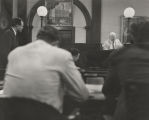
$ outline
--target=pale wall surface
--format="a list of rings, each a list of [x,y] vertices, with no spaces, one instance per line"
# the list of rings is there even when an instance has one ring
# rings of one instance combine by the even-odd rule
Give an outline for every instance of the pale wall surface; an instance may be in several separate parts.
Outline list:
[[[41,23],[40,17],[36,14],[34,18],[33,22],[32,26],[33,24],[32,35],[32,41],[35,41],[36,40],[36,36],[41,26],[40,22]]]
[[[84,17],[82,13],[78,7],[76,6],[73,7],[74,11],[74,15],[73,18],[74,16],[73,26],[75,26],[75,43],[86,43],[86,29],[85,31],[86,22]]]

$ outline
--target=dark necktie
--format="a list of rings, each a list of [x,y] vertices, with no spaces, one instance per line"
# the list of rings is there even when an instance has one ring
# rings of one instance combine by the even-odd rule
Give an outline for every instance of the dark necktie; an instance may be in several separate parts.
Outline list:
[[[115,49],[114,45],[114,41],[113,40],[112,45],[113,49]]]

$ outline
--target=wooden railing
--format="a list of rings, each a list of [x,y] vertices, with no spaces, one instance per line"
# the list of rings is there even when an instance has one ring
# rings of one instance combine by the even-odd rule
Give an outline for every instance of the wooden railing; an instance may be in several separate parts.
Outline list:
[[[103,84],[104,82],[105,77],[107,76],[108,72],[109,69],[97,68],[88,68],[88,70],[87,68],[83,74],[84,81],[87,83],[96,84]]]

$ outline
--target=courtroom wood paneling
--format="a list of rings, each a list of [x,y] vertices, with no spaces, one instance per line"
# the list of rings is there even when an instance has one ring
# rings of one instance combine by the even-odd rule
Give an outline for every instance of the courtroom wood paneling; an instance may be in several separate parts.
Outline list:
[[[79,65],[84,68],[93,67],[98,67],[105,68],[109,67],[107,63],[106,65],[105,63],[108,57],[111,52],[112,51],[105,50],[107,51],[101,50],[101,48],[100,44],[89,44],[77,43],[75,44],[70,44],[63,46],[61,46],[65,49],[70,50],[71,48],[75,48],[79,49],[81,54],[80,56]]]
[[[23,45],[29,42],[30,42],[27,37],[27,0],[18,0],[18,6],[17,4],[18,8],[18,17],[22,18],[22,19],[24,22],[24,28],[22,32],[18,34],[19,45]]]
[[[62,46],[66,44],[68,44],[66,45],[74,43],[75,39],[75,28],[71,26],[67,27],[64,27],[60,30],[58,31],[60,31],[61,43]]]
[[[93,44],[98,43],[100,43],[101,35],[101,0],[92,0],[92,36],[91,34],[92,38],[89,43]]]

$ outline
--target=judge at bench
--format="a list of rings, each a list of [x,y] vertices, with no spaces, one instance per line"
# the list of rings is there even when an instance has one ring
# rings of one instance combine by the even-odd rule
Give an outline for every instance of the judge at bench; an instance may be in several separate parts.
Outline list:
[[[122,47],[123,45],[120,41],[120,40],[116,38],[116,33],[112,32],[110,32],[109,37],[109,39],[107,40],[102,44],[103,50],[107,50],[118,49]]]

